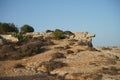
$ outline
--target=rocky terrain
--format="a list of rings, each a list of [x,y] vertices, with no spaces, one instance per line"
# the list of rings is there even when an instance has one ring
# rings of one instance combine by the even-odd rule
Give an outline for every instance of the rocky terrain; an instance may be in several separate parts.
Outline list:
[[[1,35],[0,42],[0,80],[120,80],[120,47],[116,46],[108,47],[96,47],[92,45],[92,38],[96,36],[95,35],[87,32],[76,32],[74,36],[70,36],[67,38],[59,40],[57,40],[49,38],[47,38],[51,36],[51,33],[29,33],[25,35],[32,35],[33,37],[32,39],[19,45],[15,43],[19,40],[15,38],[9,36],[11,35]],[[14,42],[14,43],[5,43],[5,40],[8,40]],[[16,56],[16,52],[18,53]]]

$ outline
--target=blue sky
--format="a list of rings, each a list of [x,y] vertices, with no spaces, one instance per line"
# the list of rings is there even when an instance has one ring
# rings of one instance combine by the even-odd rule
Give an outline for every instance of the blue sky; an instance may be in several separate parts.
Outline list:
[[[57,28],[64,30],[69,30],[77,32],[82,31],[86,31],[97,34],[96,35],[96,36],[93,40],[93,44],[97,46],[120,46],[120,0],[0,0],[0,22],[6,22],[13,23],[17,25],[17,27],[20,27],[25,24],[29,24],[29,25],[33,26],[36,32],[43,32],[47,29],[51,29],[53,30]]]

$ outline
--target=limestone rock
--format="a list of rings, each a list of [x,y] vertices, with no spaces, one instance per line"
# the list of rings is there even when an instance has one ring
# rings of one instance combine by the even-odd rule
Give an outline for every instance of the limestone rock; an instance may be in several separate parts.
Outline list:
[[[75,35],[74,39],[78,40],[78,44],[81,45],[86,45],[90,47],[93,47],[92,42],[92,38],[95,37],[95,34],[92,34],[88,32],[76,32],[74,33]]]
[[[10,35],[2,35],[0,36],[7,40],[14,42],[17,42],[19,40],[17,38],[13,37]]]
[[[44,39],[50,37],[52,37],[52,32],[47,33],[43,32],[34,32],[30,33],[26,33],[26,35],[34,36],[32,37],[34,38],[43,36]]]

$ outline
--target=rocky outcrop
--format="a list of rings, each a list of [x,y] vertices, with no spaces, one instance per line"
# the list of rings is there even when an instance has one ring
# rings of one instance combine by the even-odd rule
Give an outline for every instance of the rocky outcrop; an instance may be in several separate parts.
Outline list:
[[[87,32],[74,32],[74,35],[70,35],[69,37],[66,35],[68,39],[73,39],[78,40],[78,44],[82,45],[86,45],[90,47],[93,47],[92,42],[92,38],[95,37],[95,34],[94,34]],[[53,37],[52,36],[52,32],[47,33],[43,32],[34,32],[32,33],[28,33],[25,35],[32,35],[34,37],[38,37],[43,36],[43,38]]]
[[[10,35],[0,35],[1,37],[5,39],[13,42],[17,42],[19,40],[17,38],[13,37]]]
[[[30,33],[26,33],[26,35],[30,35],[34,37],[32,38],[41,37],[41,35],[44,39],[50,37],[52,37],[52,32],[47,33],[43,32],[34,32]]]
[[[81,45],[86,45],[90,47],[93,47],[92,42],[92,38],[95,37],[95,34],[92,34],[88,32],[74,32],[75,37],[72,39],[74,39],[78,40],[78,44]]]
[[[93,47],[92,42],[92,38],[95,37],[95,34],[92,34],[88,32],[74,32],[74,35],[70,35],[70,36],[66,38],[71,39],[79,40],[78,41],[78,45],[89,46],[89,47]],[[43,39],[44,39],[48,38],[46,39],[51,38],[53,37],[52,32],[47,33],[43,32],[33,32],[31,33],[26,33],[26,35],[30,36],[28,35],[33,36],[33,38],[39,37],[43,37]],[[14,37],[13,37],[10,35],[1,35],[2,37],[6,39],[14,42],[18,41],[18,39]],[[67,35],[66,34],[66,36],[67,36]]]

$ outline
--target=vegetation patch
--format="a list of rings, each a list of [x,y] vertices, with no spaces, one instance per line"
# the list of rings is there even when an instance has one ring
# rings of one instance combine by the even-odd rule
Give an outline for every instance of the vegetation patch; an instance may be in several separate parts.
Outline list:
[[[102,47],[102,50],[112,50],[112,48],[106,47]]]
[[[12,23],[0,23],[0,34],[4,34],[12,32],[18,32],[18,28]]]
[[[58,40],[63,39],[65,38],[62,30],[56,29],[53,33],[53,35],[54,39]]]
[[[50,30],[46,30],[46,33],[53,32],[55,31]]]
[[[45,72],[49,73],[55,69],[65,67],[63,66],[67,66],[67,64],[60,61],[45,61],[47,62],[42,62],[40,65],[40,67],[43,67],[47,70]],[[42,69],[41,68],[41,70],[42,70]]]
[[[21,59],[25,57],[28,57],[39,53],[49,50],[43,46],[53,45],[54,43],[50,40],[39,39],[35,39],[31,38],[30,40],[23,40],[22,42],[12,43],[5,43],[5,44],[0,46],[0,60],[12,60]]]
[[[25,66],[20,63],[16,63],[18,64],[15,64],[14,68],[25,68]]]
[[[52,55],[52,60],[59,58],[66,58],[64,54],[62,53],[57,52]]]
[[[71,50],[67,50],[67,54],[73,54],[75,52]]]
[[[34,32],[34,28],[31,26],[26,24],[24,25],[20,28],[20,29],[22,33],[30,32]]]

